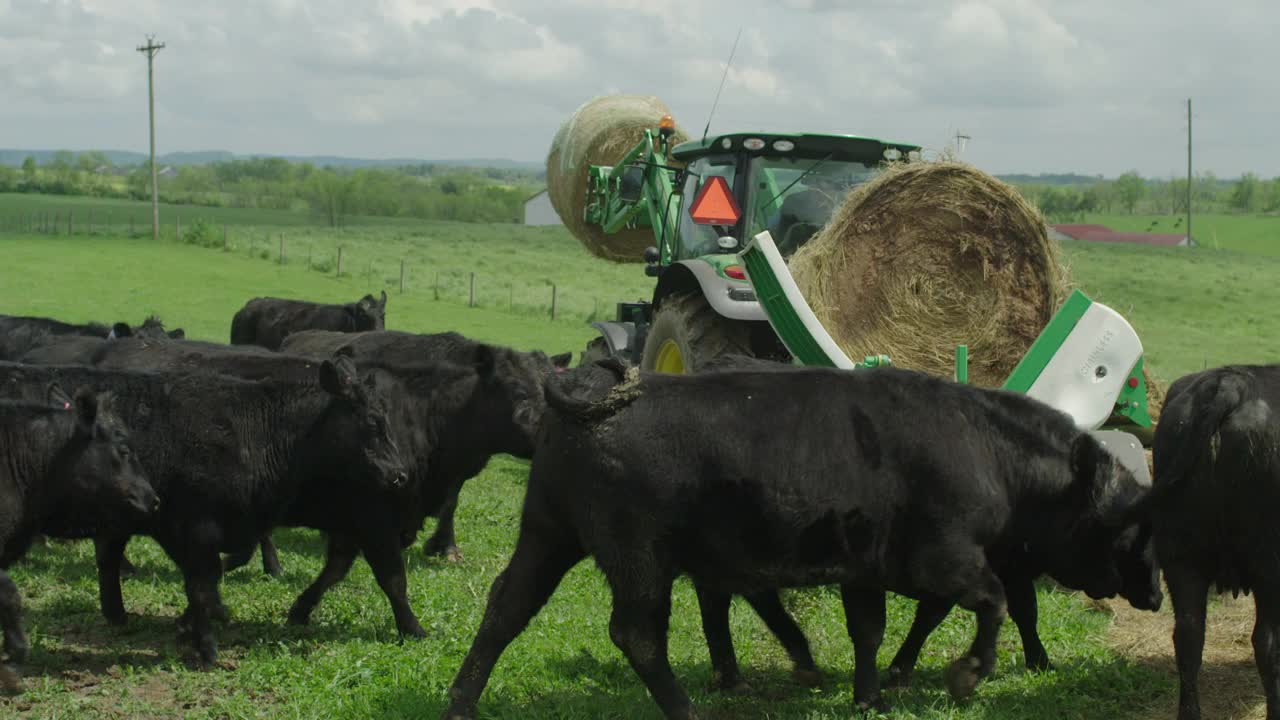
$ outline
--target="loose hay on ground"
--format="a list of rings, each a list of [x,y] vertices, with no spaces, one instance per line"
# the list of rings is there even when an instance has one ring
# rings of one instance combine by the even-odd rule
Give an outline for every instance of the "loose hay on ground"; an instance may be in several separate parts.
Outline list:
[[[1254,605],[1251,597],[1211,596],[1207,619],[1203,663],[1200,675],[1200,691],[1203,717],[1227,720],[1260,720],[1265,717],[1265,696],[1255,667],[1251,638],[1254,622]],[[1166,602],[1159,613],[1137,610],[1121,599],[1111,599],[1100,604],[1113,616],[1106,643],[1121,656],[1164,674],[1176,681],[1177,673],[1172,637],[1173,615],[1166,588]],[[1144,720],[1164,720],[1176,715],[1177,691],[1161,697],[1134,717]]]
[[[854,359],[873,354],[888,354],[896,365],[948,377],[953,373],[956,345],[969,346],[969,380],[974,384],[990,387],[1001,385],[1069,293],[1069,275],[1038,211],[1012,187],[968,165],[953,161],[911,163],[886,168],[873,180],[854,189],[822,231],[797,252],[789,264],[796,281],[818,317],[844,351]]]
[[[594,255],[615,262],[642,262],[644,248],[656,243],[650,228],[623,230],[613,234],[604,234],[598,226],[589,226],[584,219],[589,165],[613,165],[622,159],[631,148],[642,139],[644,130],[656,128],[663,115],[671,113],[658,97],[626,94],[597,97],[581,105],[561,126],[553,139],[546,162],[546,179],[549,198],[555,210],[571,233]],[[672,137],[673,145],[690,139],[686,132],[677,127]]]

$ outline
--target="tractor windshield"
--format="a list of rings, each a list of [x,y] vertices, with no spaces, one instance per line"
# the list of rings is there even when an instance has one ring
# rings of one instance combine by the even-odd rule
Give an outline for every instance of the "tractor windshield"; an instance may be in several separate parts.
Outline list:
[[[777,157],[756,157],[751,164],[749,205],[752,209],[747,238],[766,230],[770,232],[783,256],[789,257],[830,220],[850,189],[870,179],[876,171],[875,167],[856,162],[825,158]]]

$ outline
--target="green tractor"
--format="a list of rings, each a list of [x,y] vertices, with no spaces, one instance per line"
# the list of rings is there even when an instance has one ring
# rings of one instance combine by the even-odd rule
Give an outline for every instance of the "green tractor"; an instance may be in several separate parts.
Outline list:
[[[850,188],[871,179],[885,163],[918,161],[921,146],[850,135],[754,133],[723,134],[673,145],[674,122],[666,115],[614,167],[590,165],[584,219],[607,234],[633,228],[651,228],[655,244],[644,251],[645,273],[657,280],[651,301],[619,302],[615,319],[591,323],[600,334],[587,344],[582,363],[616,355],[648,372],[693,373],[716,356],[740,354],[798,364],[854,369],[891,363],[885,355],[848,359],[813,314],[786,267],[787,259],[828,222]],[[1142,345],[1130,324],[1116,312],[1076,291],[1056,314],[1005,383],[1003,388],[1031,395],[1071,414],[1081,428],[1118,434],[1108,438],[1127,447],[1128,459],[1136,463],[1142,452],[1137,437],[1149,444],[1152,422],[1148,414]],[[955,379],[967,379],[967,348],[957,347]]]
[[[600,333],[584,352],[584,361],[617,354],[646,370],[678,373],[693,372],[710,359],[730,352],[786,361],[791,355],[774,330],[738,255],[759,232],[769,231],[786,259],[827,222],[849,188],[872,177],[881,163],[919,155],[920,146],[852,136],[805,134],[730,134],[669,146],[673,126],[666,117],[614,167],[590,166],[585,219],[610,233],[626,228],[652,227],[655,244],[644,252],[645,273],[658,279],[651,302],[619,303],[616,320],[593,323]]]

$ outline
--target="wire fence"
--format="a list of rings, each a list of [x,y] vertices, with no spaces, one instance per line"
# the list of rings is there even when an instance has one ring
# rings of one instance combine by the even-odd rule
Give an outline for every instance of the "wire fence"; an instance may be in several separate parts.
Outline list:
[[[551,281],[529,282],[515,274],[426,267],[405,257],[392,257],[377,251],[375,242],[344,244],[331,238],[317,239],[308,236],[307,228],[264,228],[259,226],[213,225],[200,219],[190,220],[184,225],[180,215],[160,229],[161,241],[170,241],[239,255],[284,266],[301,266],[310,271],[339,278],[357,279],[367,286],[395,293],[425,296],[431,300],[495,310],[523,316],[578,323],[589,322],[609,316],[620,297],[596,297],[579,286]],[[43,210],[0,214],[0,233],[112,238],[125,237],[139,238],[151,236],[150,216],[133,212]]]

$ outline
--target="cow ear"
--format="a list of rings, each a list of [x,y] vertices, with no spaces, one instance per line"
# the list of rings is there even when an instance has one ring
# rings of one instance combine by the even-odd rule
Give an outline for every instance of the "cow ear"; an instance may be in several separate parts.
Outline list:
[[[350,397],[358,378],[353,365],[348,358],[337,357],[332,359],[326,359],[319,368],[321,387],[327,392],[335,396]]]
[[[480,343],[476,347],[473,364],[477,372],[481,378],[486,379],[490,377],[494,374],[496,363],[496,354],[494,348],[488,344]]]
[[[379,303],[378,302],[379,307],[385,308],[387,300],[387,296],[385,290],[381,290],[381,297]]]
[[[1072,445],[1071,452],[1071,465],[1072,475],[1078,487],[1094,490],[1098,480],[1098,465],[1100,448],[1093,436],[1086,432],[1078,434]]]
[[[87,388],[81,388],[76,394],[74,401],[77,414],[77,418],[81,425],[87,428],[92,427],[96,421],[98,415],[99,405],[99,399],[97,395]]]
[[[128,323],[118,322],[112,326],[112,336],[116,338],[130,337],[133,333]]]
[[[50,405],[62,407],[69,410],[74,400],[65,391],[61,385],[56,381],[51,381],[46,388],[46,395],[47,401]]]
[[[572,352],[567,352],[552,356],[550,359],[553,365],[558,368],[568,368],[572,358]]]
[[[185,334],[184,329],[180,328],[172,331],[168,332],[168,336],[172,339],[185,339]]]

